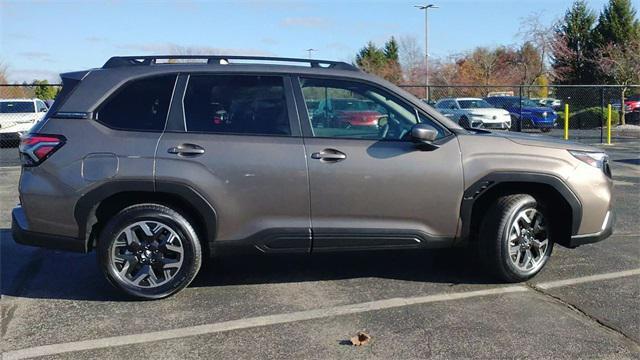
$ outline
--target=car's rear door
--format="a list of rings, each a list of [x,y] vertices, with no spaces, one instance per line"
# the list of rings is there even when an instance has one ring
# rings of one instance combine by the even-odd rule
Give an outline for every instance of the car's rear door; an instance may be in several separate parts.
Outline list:
[[[405,101],[377,86],[359,81],[340,79],[303,77],[293,82],[298,85],[296,91],[309,169],[313,239],[313,252],[352,249],[374,249],[446,246],[455,237],[463,188],[463,181],[460,151],[456,137]],[[333,127],[313,121],[304,105],[307,101],[329,100],[345,98],[375,102],[373,108],[380,113],[379,125],[359,127]],[[440,132],[436,147],[420,147],[410,141],[409,133],[416,120],[417,115],[421,122],[432,124]]]
[[[290,78],[274,75],[258,75],[197,73],[180,75],[167,127],[158,144],[155,179],[159,189],[167,184],[179,184],[196,190],[216,211],[216,232],[208,239],[215,248],[227,246],[256,245],[260,250],[268,252],[308,252],[310,248],[310,213],[307,169],[299,122],[292,98]]]

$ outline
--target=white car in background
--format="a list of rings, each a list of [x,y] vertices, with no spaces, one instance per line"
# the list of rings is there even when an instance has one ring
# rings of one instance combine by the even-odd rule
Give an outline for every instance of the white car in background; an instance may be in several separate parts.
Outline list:
[[[457,122],[464,127],[495,129],[507,130],[511,128],[511,116],[507,110],[496,108],[484,100],[479,98],[444,98],[435,103],[435,108],[442,114]]]
[[[17,146],[21,135],[29,131],[32,126],[38,121],[43,118],[45,114],[49,109],[43,100],[37,99],[0,99],[0,147]]]

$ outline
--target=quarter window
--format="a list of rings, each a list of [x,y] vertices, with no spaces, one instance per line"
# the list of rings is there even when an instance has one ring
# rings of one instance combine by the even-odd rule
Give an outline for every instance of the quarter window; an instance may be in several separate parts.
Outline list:
[[[191,75],[189,80],[184,99],[185,121],[187,131],[192,132],[263,135],[291,135],[291,130],[286,105],[285,92],[282,78],[277,76],[219,75]]]
[[[127,130],[152,131],[162,131],[164,128],[175,82],[176,75],[169,75],[137,80],[127,84],[112,97],[103,104],[97,113],[97,120],[112,128]]]

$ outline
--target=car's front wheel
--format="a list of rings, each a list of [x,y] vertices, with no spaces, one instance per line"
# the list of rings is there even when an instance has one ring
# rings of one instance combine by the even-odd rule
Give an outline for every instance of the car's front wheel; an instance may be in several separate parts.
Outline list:
[[[518,282],[527,280],[539,272],[547,262],[551,254],[553,247],[550,229],[544,208],[531,196],[526,194],[515,194],[499,198],[490,208],[487,212],[480,228],[479,248],[481,259],[490,270],[501,279],[508,282]]]
[[[143,299],[158,299],[174,294],[188,285],[195,277],[201,265],[202,252],[197,234],[192,225],[183,215],[168,207],[156,204],[140,204],[128,207],[118,213],[107,223],[98,240],[98,258],[100,266],[108,280],[115,286],[129,295]]]

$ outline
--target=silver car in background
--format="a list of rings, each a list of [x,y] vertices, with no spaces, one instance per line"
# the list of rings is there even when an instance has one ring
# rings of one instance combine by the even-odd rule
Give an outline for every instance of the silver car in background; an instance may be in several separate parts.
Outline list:
[[[508,130],[511,126],[511,117],[508,111],[496,108],[484,100],[479,98],[444,98],[435,103],[435,108],[442,114],[466,128],[482,128]]]

